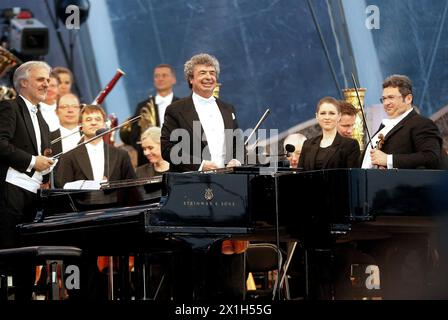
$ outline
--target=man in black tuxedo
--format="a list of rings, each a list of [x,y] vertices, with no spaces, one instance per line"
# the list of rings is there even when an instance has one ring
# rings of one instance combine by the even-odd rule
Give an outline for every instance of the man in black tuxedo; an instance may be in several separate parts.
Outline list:
[[[148,162],[139,143],[141,134],[149,127],[158,126],[156,127],[161,127],[163,123],[165,111],[168,106],[179,99],[178,97],[174,96],[173,87],[176,83],[176,77],[174,68],[168,64],[159,64],[154,69],[153,78],[153,82],[156,92],[155,96],[150,95],[149,98],[138,103],[134,116],[143,115],[142,119],[140,121],[132,123],[130,131],[126,132],[127,128],[123,128],[120,132],[120,135],[124,143],[131,145],[136,149],[138,156],[138,166],[144,165]]]
[[[393,75],[384,80],[383,85],[383,93],[381,101],[383,102],[384,109],[389,118],[384,120],[378,131],[372,138],[373,145],[375,145],[379,139],[380,133],[385,137],[381,149],[377,149],[371,150],[370,143],[366,149],[362,168],[370,168],[375,165],[390,169],[394,168],[405,169],[440,169],[445,167],[445,157],[442,147],[442,139],[436,125],[430,120],[418,114],[413,108],[412,104],[413,100],[412,85],[411,81],[408,77],[401,75]]]
[[[56,182],[59,187],[63,187],[65,183],[80,180],[104,180],[113,181],[129,179],[134,179],[136,176],[131,164],[129,156],[126,151],[111,146],[103,142],[102,138],[99,138],[86,145],[77,148],[65,154],[61,157],[56,174]],[[81,125],[84,136],[84,141],[93,138],[96,134],[97,130],[104,128],[106,117],[105,111],[100,106],[90,105],[85,105],[81,111]]]
[[[392,75],[384,80],[381,100],[389,119],[384,119],[377,133],[373,136],[372,141],[375,146],[381,133],[385,138],[381,148],[372,150],[369,143],[363,161],[362,168],[370,168],[374,165],[389,169],[395,168],[402,169],[446,169],[446,156],[442,148],[442,139],[436,126],[432,121],[418,114],[412,106],[413,96],[411,80],[407,76],[399,75]],[[381,240],[375,240],[371,252],[378,264],[381,274],[381,287],[384,298],[403,299],[416,299],[427,298],[428,270],[429,266],[427,257],[429,256],[428,235],[422,234],[407,234],[397,235]]]
[[[192,95],[177,101],[169,106],[165,113],[165,121],[162,128],[161,145],[162,157],[170,163],[170,170],[179,172],[216,169],[223,167],[233,159],[243,162],[244,152],[242,142],[242,135],[237,134],[238,125],[233,106],[213,97],[213,91],[216,86],[219,73],[219,63],[215,58],[206,54],[201,54],[193,57],[185,64],[185,76],[192,91]]]
[[[45,62],[37,61],[29,61],[18,67],[13,76],[14,87],[18,93],[17,99],[0,101],[0,249],[21,246],[21,240],[15,228],[18,223],[31,222],[35,216],[37,205],[37,190],[48,181],[48,174],[55,161],[43,155],[45,149],[49,147],[48,137],[49,133],[48,127],[38,108],[39,103],[45,100],[50,78],[51,68]],[[16,300],[31,299],[32,269],[25,265],[16,270],[15,284],[18,289],[16,295]]]
[[[167,108],[162,129],[161,141],[162,157],[170,163],[170,170],[179,172],[218,169],[230,164],[234,165],[242,162],[244,155],[241,135],[234,134],[238,126],[233,106],[213,97],[213,92],[217,84],[217,79],[219,75],[219,63],[215,57],[207,54],[197,54],[184,64],[184,75],[192,91],[192,95],[175,102]],[[195,296],[200,299],[211,299],[224,297],[239,298],[244,298],[245,278],[243,268],[244,256],[241,252],[221,253],[222,242],[217,242],[208,253],[208,258],[203,262],[209,264],[202,275],[206,278],[206,289]],[[178,281],[192,281],[192,277],[184,268],[175,274],[183,278]],[[192,268],[198,272],[204,265],[200,264]],[[237,139],[241,150],[237,155]],[[185,267],[188,256],[182,260]],[[233,159],[239,155],[239,160]],[[193,263],[198,260],[192,259]]]
[[[51,69],[46,63],[38,61],[31,61],[21,65],[14,74],[14,85],[18,93],[17,99],[0,101],[0,208],[1,212],[0,221],[0,248],[11,247],[18,244],[18,238],[14,228],[16,224],[27,221],[32,221],[36,212],[37,191],[43,183],[48,182],[48,170],[55,161],[43,155],[45,149],[49,147],[48,135],[49,129],[38,108],[38,103],[44,102],[49,82],[49,76]]]

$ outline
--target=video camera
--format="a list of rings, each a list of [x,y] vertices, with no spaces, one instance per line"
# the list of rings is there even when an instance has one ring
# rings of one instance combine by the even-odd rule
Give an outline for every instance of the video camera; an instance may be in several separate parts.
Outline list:
[[[8,44],[9,42],[9,49],[13,52],[26,56],[38,56],[47,55],[49,48],[49,32],[47,27],[37,19],[33,18],[33,14],[29,10],[18,8],[12,8],[3,10],[3,17],[6,22],[3,37]]]

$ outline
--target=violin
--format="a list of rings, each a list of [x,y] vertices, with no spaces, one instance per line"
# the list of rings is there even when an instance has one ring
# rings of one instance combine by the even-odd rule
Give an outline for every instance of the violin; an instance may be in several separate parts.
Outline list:
[[[381,132],[379,135],[378,133],[378,141],[376,143],[375,149],[380,150],[382,150],[384,143],[384,136]],[[385,168],[387,167],[378,165],[378,166],[375,167],[378,169],[387,169]]]

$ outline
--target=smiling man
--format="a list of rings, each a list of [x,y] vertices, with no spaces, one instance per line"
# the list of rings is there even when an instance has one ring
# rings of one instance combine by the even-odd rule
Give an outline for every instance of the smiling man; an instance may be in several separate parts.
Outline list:
[[[243,152],[236,153],[236,148],[240,145],[240,137],[236,135],[231,136],[229,133],[235,132],[238,128],[234,106],[213,97],[213,92],[217,84],[217,80],[220,72],[219,63],[215,57],[203,53],[194,56],[184,64],[184,75],[192,91],[192,95],[177,101],[170,105],[166,110],[161,139],[162,157],[170,163],[170,170],[179,172],[216,169],[223,167],[236,157],[242,163]],[[176,132],[181,134],[183,129],[187,137],[175,136]],[[173,149],[179,142],[183,143],[183,148]],[[183,141],[184,137],[190,141]]]
[[[395,168],[414,169],[440,169],[445,168],[446,162],[442,147],[442,139],[436,126],[431,120],[419,115],[413,108],[413,96],[411,80],[407,76],[401,75],[392,75],[384,80],[383,85],[383,92],[381,100],[389,119],[384,119],[377,133],[373,136],[372,142],[375,147],[381,134],[384,138],[381,150],[374,148],[373,151],[368,143],[363,161],[362,168],[371,168],[375,166],[383,167],[389,169]]]
[[[136,176],[131,164],[129,156],[126,151],[114,147],[103,142],[103,138],[98,138],[85,145],[72,150],[61,157],[56,175],[57,185],[63,187],[65,183],[80,180],[91,180],[100,181],[102,180],[113,181],[129,179],[134,179]],[[81,111],[81,126],[85,141],[95,137],[98,130],[105,128],[106,113],[102,107],[95,105],[85,105]]]
[[[233,158],[239,157],[238,161],[242,162],[243,151],[236,155],[237,145],[242,146],[241,137],[238,133],[238,127],[234,107],[213,96],[213,92],[216,86],[220,71],[219,61],[211,55],[202,53],[194,56],[184,64],[184,75],[187,82],[192,91],[192,95],[171,104],[166,110],[161,139],[162,157],[170,163],[170,170],[179,172],[216,169],[237,161]],[[244,245],[238,250],[231,249],[225,252],[220,241],[213,245],[208,253],[210,258],[208,260],[210,273],[204,275],[207,283],[203,298],[208,298],[222,296],[229,298],[241,298],[244,293],[244,273],[243,268],[244,256],[242,252]],[[183,268],[174,274],[180,277],[179,281],[191,280],[191,269]],[[191,287],[191,283],[179,286],[185,288]]]

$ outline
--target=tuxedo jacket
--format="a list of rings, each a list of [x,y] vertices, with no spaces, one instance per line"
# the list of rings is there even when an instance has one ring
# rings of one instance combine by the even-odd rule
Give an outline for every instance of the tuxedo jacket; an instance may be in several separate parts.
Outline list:
[[[359,164],[360,154],[360,148],[358,142],[354,139],[343,137],[337,133],[332,145],[327,148],[329,152],[323,162],[323,167],[320,169],[343,168],[357,168],[361,165]],[[303,145],[299,161],[298,167],[307,170],[316,170],[316,158],[323,135],[321,135],[310,139],[306,140]]]
[[[31,172],[26,172],[33,155],[38,156],[37,142],[31,117],[24,100],[18,95],[16,99],[0,101],[0,192],[3,192],[7,172],[9,167],[11,167],[18,171],[26,174],[31,177],[35,172],[34,168]],[[49,147],[49,129],[47,124],[38,110],[37,115],[41,136],[41,148],[40,153],[43,154],[45,149]],[[44,178],[44,182],[48,181],[48,174]]]
[[[93,180],[94,177],[86,146],[84,145],[65,154],[60,158],[56,174],[56,186],[62,188],[65,183],[80,180]],[[129,157],[128,153],[124,150],[113,147],[105,143],[104,146],[105,159],[104,170],[104,175],[107,176],[109,181],[113,181],[129,179],[135,179],[136,176]]]
[[[413,109],[409,114],[390,130],[384,138],[384,142],[381,150],[387,154],[393,154],[393,167],[407,169],[446,169],[446,156],[442,147],[442,140],[437,127],[432,120],[426,118],[420,115]],[[381,125],[377,132],[385,126]]]
[[[170,171],[178,172],[195,171],[199,169],[202,160],[210,160],[211,156],[209,151],[207,139],[194,106],[192,96],[190,96],[179,100],[170,105],[165,112],[164,123],[162,128],[161,141],[162,158],[170,163]],[[227,136],[225,141],[226,149],[226,163],[233,158],[237,159],[243,163],[244,159],[244,153],[242,149],[237,152],[237,145],[243,149],[242,135],[237,132],[231,139]],[[224,125],[224,129],[238,129],[238,124],[236,119],[234,107],[216,98],[216,102],[221,113]],[[170,138],[171,134],[176,129],[184,129],[187,136],[180,136],[174,137],[172,142]],[[176,157],[183,159],[180,163],[171,157],[171,150]],[[193,125],[195,121],[199,124],[199,130],[193,131]],[[201,150],[195,150],[199,145]],[[180,148],[181,144],[184,147]]]

